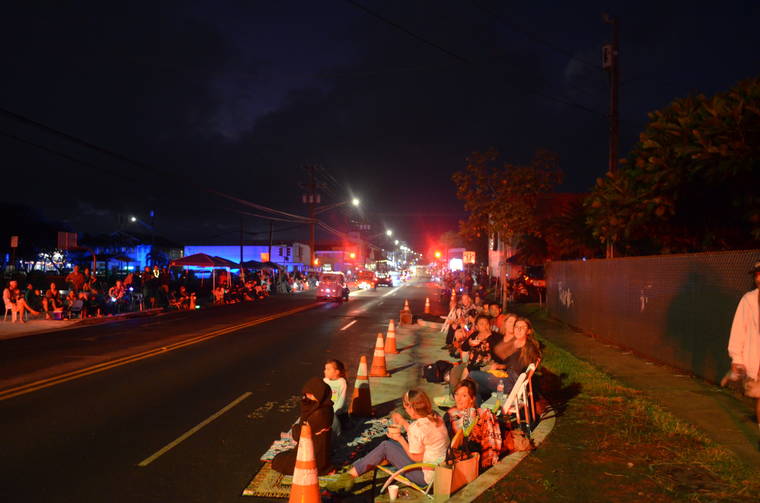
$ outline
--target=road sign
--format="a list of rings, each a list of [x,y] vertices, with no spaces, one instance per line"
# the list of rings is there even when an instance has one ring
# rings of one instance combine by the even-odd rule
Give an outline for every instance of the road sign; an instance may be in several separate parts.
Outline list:
[[[59,231],[58,234],[57,248],[63,250],[69,250],[77,248],[77,234],[63,231]]]
[[[474,264],[476,260],[476,252],[474,251],[464,251],[463,254],[463,263],[468,264]]]
[[[19,236],[11,236],[10,243],[10,247],[13,248],[18,248]]]

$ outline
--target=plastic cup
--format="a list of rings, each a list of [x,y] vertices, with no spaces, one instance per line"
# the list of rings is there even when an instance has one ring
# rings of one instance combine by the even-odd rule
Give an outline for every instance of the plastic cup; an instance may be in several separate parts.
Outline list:
[[[399,490],[399,486],[394,484],[389,486],[388,487],[389,500],[392,502],[396,501],[398,494]]]

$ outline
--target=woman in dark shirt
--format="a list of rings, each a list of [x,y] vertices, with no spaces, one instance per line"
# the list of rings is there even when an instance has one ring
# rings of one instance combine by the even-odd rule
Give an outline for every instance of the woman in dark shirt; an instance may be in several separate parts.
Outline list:
[[[514,336],[511,340],[505,341],[500,337],[492,339],[490,350],[491,364],[484,370],[477,370],[471,371],[468,376],[478,383],[478,393],[481,399],[486,400],[490,397],[491,393],[496,391],[500,382],[504,383],[504,393],[509,394],[519,376],[531,363],[535,363],[541,356],[540,347],[533,335],[533,329],[529,319],[519,318],[515,321]]]
[[[494,335],[491,329],[491,323],[489,318],[484,315],[478,315],[475,321],[475,325],[476,331],[468,338],[463,342],[461,347],[463,355],[467,352],[467,367],[471,370],[477,370],[485,366],[491,360],[490,341]]]

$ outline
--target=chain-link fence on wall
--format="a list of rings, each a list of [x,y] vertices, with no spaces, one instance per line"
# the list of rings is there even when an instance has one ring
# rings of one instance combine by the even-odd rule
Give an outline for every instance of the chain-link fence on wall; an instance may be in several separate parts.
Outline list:
[[[760,258],[760,250],[639,257],[600,260],[552,262],[547,269],[547,300],[551,314],[571,325],[593,333],[605,340],[631,349],[647,357],[688,371],[714,382],[718,381],[728,367],[727,344],[734,313],[739,300],[744,293],[754,288],[753,278],[749,271]]]

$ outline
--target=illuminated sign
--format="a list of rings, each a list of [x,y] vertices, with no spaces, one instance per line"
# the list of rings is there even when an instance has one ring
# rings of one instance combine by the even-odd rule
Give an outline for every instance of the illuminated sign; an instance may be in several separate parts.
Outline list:
[[[463,263],[468,264],[474,264],[476,260],[476,252],[474,251],[464,251],[463,254]]]

